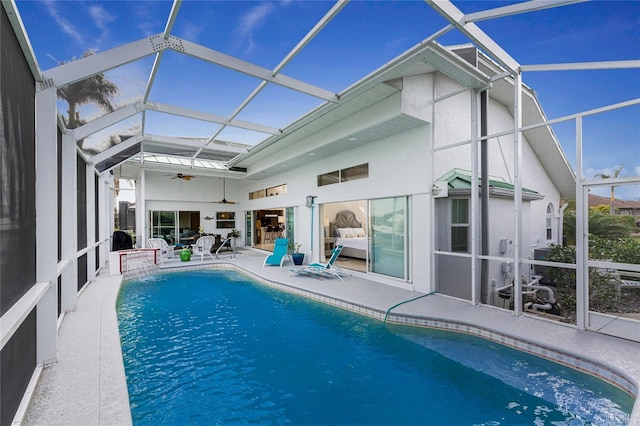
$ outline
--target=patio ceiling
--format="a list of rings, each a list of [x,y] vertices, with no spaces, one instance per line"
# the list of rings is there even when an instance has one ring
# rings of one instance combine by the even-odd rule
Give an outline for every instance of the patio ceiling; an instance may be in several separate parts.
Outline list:
[[[370,126],[348,134],[339,134],[321,144],[302,146],[298,142],[342,119],[399,92],[393,80],[403,76],[440,71],[475,89],[490,87],[489,76],[440,46],[435,40],[450,31],[459,31],[484,50],[490,61],[511,72],[521,65],[476,25],[478,21],[575,3],[576,0],[540,2],[532,1],[465,15],[451,2],[427,0],[424,8],[439,15],[438,29],[394,59],[340,92],[286,74],[287,66],[310,45],[343,10],[348,2],[337,1],[271,69],[174,35],[175,24],[180,18],[182,0],[175,0],[167,16],[164,30],[154,35],[100,52],[91,54],[44,71],[39,69],[35,56],[31,57],[31,67],[42,88],[53,87],[64,89],[93,76],[133,65],[147,69],[147,83],[131,101],[106,114],[78,118],[78,123],[66,115],[66,103],[59,103],[60,122],[68,126],[65,133],[74,139],[85,158],[102,173],[121,165],[116,171],[124,177],[135,178],[141,168],[217,176],[225,175],[258,179],[279,171],[281,166],[294,167],[425,124],[420,120],[404,115],[382,117]],[[224,101],[237,105],[221,113],[201,110],[190,105],[174,105],[165,101],[173,78],[188,79],[193,67],[206,67],[211,79],[200,86],[203,92],[211,86],[235,88]],[[297,116],[261,120],[278,114],[278,106],[262,102],[261,94],[294,93],[300,105]],[[3,1],[25,51],[32,52],[29,39],[23,26],[15,3]],[[163,122],[164,117],[179,118],[170,135],[153,133],[151,123]],[[184,62],[180,76],[172,76],[163,71],[164,64]],[[498,84],[495,96],[504,97],[508,106],[509,88]],[[551,134],[541,135],[539,129],[530,131],[531,137],[554,138]],[[201,129],[198,135],[191,135],[192,126]],[[542,111],[530,116],[543,120]],[[524,107],[534,111],[537,107],[534,103]],[[556,167],[568,169],[565,161]],[[211,95],[211,103],[219,100]]]

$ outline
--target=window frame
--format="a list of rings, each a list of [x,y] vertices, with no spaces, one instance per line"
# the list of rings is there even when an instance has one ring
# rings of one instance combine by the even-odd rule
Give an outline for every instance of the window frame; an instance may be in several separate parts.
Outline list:
[[[470,199],[466,197],[456,197],[450,199],[449,220],[449,243],[451,252],[462,253],[470,253],[469,240],[469,234],[470,224],[469,220],[470,216],[469,207],[470,209]],[[458,214],[460,209],[453,205],[457,203],[464,201],[466,205],[466,210],[465,214],[466,222],[458,221],[460,219]],[[462,229],[464,229],[464,248],[462,244],[457,242],[458,237],[462,235],[457,232]]]
[[[235,212],[229,211],[216,211],[216,229],[236,229],[236,216]],[[224,217],[228,215],[231,217]]]

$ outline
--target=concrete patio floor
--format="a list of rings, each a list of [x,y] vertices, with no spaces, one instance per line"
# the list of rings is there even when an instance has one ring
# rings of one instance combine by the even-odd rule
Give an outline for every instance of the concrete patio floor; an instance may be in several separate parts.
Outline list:
[[[486,330],[490,337],[508,343],[513,339],[526,350],[533,348],[556,351],[569,363],[576,362],[578,368],[583,368],[583,362],[604,367],[604,377],[609,372],[616,376],[623,376],[636,391],[640,385],[640,343],[588,331],[583,331],[567,325],[527,315],[518,317],[505,310],[484,306],[475,306],[463,301],[436,294],[427,295],[373,281],[358,273],[343,282],[337,279],[320,280],[309,277],[292,275],[290,270],[296,267],[288,261],[283,267],[261,267],[266,254],[245,248],[233,259],[223,252],[219,260],[201,262],[194,259],[187,264],[193,268],[208,268],[214,265],[232,265],[253,275],[266,282],[309,297],[370,315],[382,319],[391,307],[400,304],[390,315],[388,320],[448,327],[456,330],[468,332],[467,325],[474,330]],[[95,280],[86,285],[79,297],[76,310],[66,314],[59,329],[58,362],[44,368],[23,419],[23,425],[127,425],[132,423],[120,345],[115,304],[123,276],[110,274],[107,266]],[[640,404],[636,399],[630,425],[640,425]],[[163,265],[162,270],[173,270],[177,267],[184,267],[186,263],[173,262]],[[426,296],[410,302],[401,304],[420,296]]]

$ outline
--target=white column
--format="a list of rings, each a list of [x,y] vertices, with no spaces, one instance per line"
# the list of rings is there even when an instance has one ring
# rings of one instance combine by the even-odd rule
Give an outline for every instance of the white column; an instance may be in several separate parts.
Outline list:
[[[87,281],[90,282],[95,279],[96,262],[95,249],[95,243],[96,239],[95,230],[95,173],[94,168],[91,164],[87,164],[86,171],[86,210],[87,242],[87,247],[90,249],[87,253]]]
[[[107,235],[109,238],[107,245],[107,251],[111,253],[112,247],[112,242],[111,237],[115,229],[115,223],[114,214],[116,206],[115,194],[114,187],[114,178],[111,174],[108,179],[109,184],[108,189],[108,209],[107,214],[108,218],[107,220],[108,230]]]
[[[478,149],[478,128],[479,124],[478,115],[478,93],[475,89],[470,91],[471,123],[471,147],[470,151],[471,159],[471,201],[470,210],[471,266],[471,302],[475,305],[479,304],[481,293],[479,287],[482,281],[477,279],[478,263],[478,249],[477,245],[478,239],[478,218],[479,207]]]
[[[62,289],[61,306],[63,312],[68,312],[75,309],[77,297],[77,199],[76,195],[77,187],[76,165],[77,161],[76,144],[74,138],[67,134],[63,134],[62,139],[62,178],[61,211],[62,233],[63,237],[61,242],[62,258],[68,260],[69,264],[62,275]]]
[[[35,122],[36,138],[36,282],[49,282],[51,284],[37,305],[37,363],[47,364],[55,361],[57,353],[57,269],[58,239],[57,206],[57,128],[56,105],[56,91],[54,87],[36,92],[36,118]]]
[[[149,226],[148,221],[148,214],[146,210],[145,195],[145,191],[146,179],[145,170],[141,169],[136,182],[136,230],[135,228],[136,236],[136,247],[143,248],[146,246],[147,232]]]
[[[108,180],[104,175],[99,178],[97,198],[98,197],[99,202],[99,210],[98,214],[99,226],[98,230],[100,234],[96,237],[100,243],[99,250],[100,260],[98,268],[104,267],[107,259],[109,250],[108,243],[104,242],[109,234],[109,227],[108,223],[109,217],[108,213],[111,204],[108,197],[110,193],[108,185]]]
[[[588,305],[589,291],[588,286],[589,282],[588,277],[588,216],[587,209],[588,191],[585,187],[583,181],[582,142],[582,116],[576,117],[576,284],[576,315],[577,327],[581,329],[585,329],[587,325]]]
[[[514,315],[522,315],[522,300],[521,269],[520,258],[521,260],[522,234],[522,179],[521,175],[522,165],[522,135],[521,131],[522,123],[522,74],[518,71],[515,76],[514,87],[514,173],[515,194],[514,195],[514,221],[515,225],[514,246],[514,287],[513,291],[514,303]]]

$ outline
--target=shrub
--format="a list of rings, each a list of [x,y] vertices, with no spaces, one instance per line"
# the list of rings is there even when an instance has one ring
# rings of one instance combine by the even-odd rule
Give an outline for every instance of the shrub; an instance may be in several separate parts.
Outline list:
[[[557,286],[559,288],[567,287],[575,289],[576,277],[576,271],[572,269],[550,267],[549,272],[551,279]],[[567,263],[576,263],[576,252],[574,247],[568,246],[553,245],[550,253],[546,256],[545,261]]]
[[[616,240],[620,238],[628,238],[634,230],[634,218],[630,216],[611,215],[606,213],[602,213],[594,209],[590,209],[588,217],[589,223],[589,233],[594,236],[604,238]],[[567,244],[575,245],[576,241],[576,215],[575,211],[565,211],[563,219],[563,225],[564,235]]]

